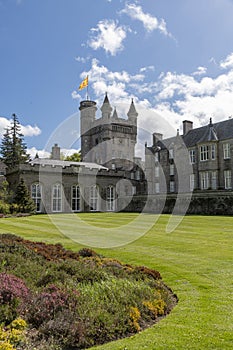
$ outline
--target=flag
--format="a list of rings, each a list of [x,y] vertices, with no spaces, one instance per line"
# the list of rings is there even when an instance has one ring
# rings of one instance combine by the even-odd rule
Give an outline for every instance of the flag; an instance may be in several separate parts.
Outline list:
[[[88,75],[81,83],[79,86],[79,90],[81,90],[86,87],[88,86]]]

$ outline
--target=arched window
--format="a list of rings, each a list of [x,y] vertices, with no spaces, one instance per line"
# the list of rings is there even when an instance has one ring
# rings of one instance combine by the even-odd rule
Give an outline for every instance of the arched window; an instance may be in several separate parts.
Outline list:
[[[107,189],[107,194],[106,198],[107,204],[107,211],[114,211],[115,209],[115,188],[112,186],[108,186]]]
[[[90,211],[97,211],[99,210],[98,195],[98,189],[96,185],[94,185],[90,187]]]
[[[72,211],[80,211],[81,207],[80,206],[80,187],[77,185],[73,185],[72,188],[72,196],[71,200],[72,206]]]
[[[31,189],[31,196],[34,202],[36,207],[36,211],[37,213],[41,212],[42,208],[42,186],[38,183],[34,183],[36,184],[32,184]]]
[[[53,185],[52,194],[52,211],[55,212],[61,212],[62,210],[62,188],[61,184],[57,184],[59,183]]]

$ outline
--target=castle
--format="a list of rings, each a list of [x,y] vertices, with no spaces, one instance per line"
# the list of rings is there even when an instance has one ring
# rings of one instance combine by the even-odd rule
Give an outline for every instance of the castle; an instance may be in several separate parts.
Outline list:
[[[119,118],[116,108],[113,109],[106,94],[101,109],[101,118],[96,117],[96,102],[89,100],[81,101],[80,106],[81,148],[81,162],[72,162],[60,160],[60,148],[56,143],[53,148],[51,159],[36,158],[28,163],[7,170],[7,179],[11,188],[15,188],[22,177],[30,190],[38,213],[105,211],[143,211],[156,213],[165,212],[170,213],[175,210],[177,214],[186,212],[200,214],[233,214],[233,180],[232,176],[233,166],[233,118],[214,124],[211,119],[208,125],[194,129],[192,121],[183,121],[183,135],[178,134],[165,140],[159,132],[153,134],[153,142],[151,146],[145,145],[145,162],[135,156],[135,148],[137,140],[137,122],[138,114],[132,99],[126,118]]]

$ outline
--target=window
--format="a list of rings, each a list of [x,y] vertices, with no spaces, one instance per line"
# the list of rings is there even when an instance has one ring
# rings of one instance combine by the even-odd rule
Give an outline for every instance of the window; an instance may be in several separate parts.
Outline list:
[[[200,147],[200,159],[201,161],[205,161],[209,159],[209,147],[208,145],[204,145]]]
[[[228,143],[224,143],[223,146],[224,159],[229,159],[230,157],[230,144]]]
[[[159,177],[159,166],[156,166],[155,169],[155,177]]]
[[[159,158],[158,160],[158,152],[156,152],[155,155],[155,162],[158,162]]]
[[[80,187],[78,185],[74,185],[73,187],[72,185],[72,211],[80,211]]]
[[[207,172],[200,172],[200,176],[201,188],[202,190],[210,188],[209,187],[209,173]]]
[[[194,164],[196,160],[195,157],[195,150],[190,150],[189,152],[190,160],[191,164]]]
[[[32,184],[31,189],[31,196],[35,204],[36,210],[37,213],[41,212],[42,202],[42,190],[41,185],[37,183],[38,184]]]
[[[174,149],[169,149],[169,159],[173,159],[174,157]]]
[[[136,195],[137,190],[136,192],[136,186],[132,186],[132,195]]]
[[[174,164],[170,164],[170,175],[174,175]]]
[[[93,211],[98,211],[98,190],[96,185],[94,185],[90,187],[90,210]]]
[[[230,189],[232,188],[231,179],[231,171],[229,170],[225,170],[224,173],[224,179],[225,189]]]
[[[157,181],[155,184],[155,193],[159,193],[160,191],[160,185]]]
[[[175,190],[175,185],[174,181],[170,181],[170,192],[174,192]]]
[[[190,191],[193,191],[195,187],[195,175],[194,174],[190,174]]]
[[[113,186],[108,186],[107,189],[107,211],[114,211],[115,209],[115,190]]]
[[[140,171],[138,169],[136,172],[136,180],[140,180]]]
[[[55,212],[61,212],[62,210],[62,189],[61,184],[55,184],[54,186],[53,184],[52,195],[52,211]]]
[[[216,188],[217,190],[217,173],[216,171],[212,171],[211,174],[211,188],[215,190]]]
[[[211,158],[213,161],[216,157],[216,146],[217,145],[213,144],[211,146]]]

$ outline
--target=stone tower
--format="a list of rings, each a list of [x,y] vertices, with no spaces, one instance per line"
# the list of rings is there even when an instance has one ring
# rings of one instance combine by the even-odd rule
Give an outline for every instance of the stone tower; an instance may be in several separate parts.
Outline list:
[[[80,106],[81,136],[81,151],[82,161],[98,163],[98,164],[107,166],[112,169],[130,169],[135,156],[135,147],[137,140],[137,118],[138,114],[135,107],[133,100],[132,101],[126,119],[118,117],[117,110],[113,109],[106,94],[102,105],[100,109],[102,113],[101,117],[97,119],[96,116],[96,103],[92,101],[81,101]]]

